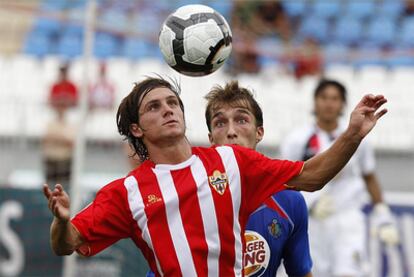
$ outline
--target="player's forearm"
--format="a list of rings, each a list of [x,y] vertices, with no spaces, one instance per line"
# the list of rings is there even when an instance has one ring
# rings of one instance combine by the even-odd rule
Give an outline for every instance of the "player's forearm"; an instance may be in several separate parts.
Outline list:
[[[288,185],[292,185],[297,189],[307,191],[313,191],[321,189],[327,183],[345,166],[357,149],[363,138],[355,134],[347,131],[341,135],[329,149],[317,155],[305,162],[303,170],[300,175],[297,176],[288,182]]]
[[[63,255],[69,255],[73,253],[82,243],[81,238],[78,232],[71,223],[70,221],[64,221],[54,218],[51,227],[51,242],[52,248],[56,255],[62,256]]]
[[[383,200],[381,188],[379,183],[374,173],[366,175],[365,174],[364,178],[366,185],[367,190],[371,198],[373,204],[377,204],[383,202]]]

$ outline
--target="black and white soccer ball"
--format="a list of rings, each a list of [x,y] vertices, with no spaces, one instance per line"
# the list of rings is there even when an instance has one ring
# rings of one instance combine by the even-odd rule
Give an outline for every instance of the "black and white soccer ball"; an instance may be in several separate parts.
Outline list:
[[[159,38],[159,46],[165,60],[172,68],[181,73],[190,76],[200,76],[207,75],[215,71],[222,66],[231,53],[232,45],[232,36],[230,28],[228,24],[222,15],[208,6],[196,4],[183,6],[167,17],[160,31]]]

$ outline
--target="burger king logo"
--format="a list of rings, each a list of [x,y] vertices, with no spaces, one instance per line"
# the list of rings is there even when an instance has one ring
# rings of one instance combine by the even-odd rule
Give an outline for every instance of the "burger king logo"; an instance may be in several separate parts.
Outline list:
[[[270,257],[270,250],[267,242],[262,235],[256,232],[250,230],[246,230],[245,234],[245,248],[243,261],[244,271],[244,276],[262,276],[267,269]]]

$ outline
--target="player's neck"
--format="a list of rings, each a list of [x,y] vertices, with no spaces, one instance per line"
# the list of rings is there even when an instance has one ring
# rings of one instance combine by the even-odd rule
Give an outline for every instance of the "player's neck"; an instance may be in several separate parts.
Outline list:
[[[326,132],[331,132],[337,129],[338,125],[338,121],[336,120],[331,121],[317,120],[317,126],[322,130]]]
[[[185,161],[191,157],[192,153],[191,146],[188,141],[185,137],[177,142],[161,144],[162,145],[148,145],[147,147],[150,159],[150,160],[156,164],[177,164]]]

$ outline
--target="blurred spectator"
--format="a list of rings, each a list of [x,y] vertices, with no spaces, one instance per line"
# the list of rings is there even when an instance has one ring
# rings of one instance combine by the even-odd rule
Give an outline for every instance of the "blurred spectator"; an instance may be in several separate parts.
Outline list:
[[[59,109],[64,109],[76,106],[78,102],[78,90],[75,84],[68,79],[69,64],[63,64],[59,69],[59,75],[58,79],[52,86],[49,97],[49,101],[52,107]]]
[[[48,184],[54,184],[59,183],[63,185],[64,187],[69,185],[75,137],[75,129],[72,125],[68,123],[65,117],[66,108],[63,106],[56,106],[54,109],[56,113],[56,117],[47,125],[47,129],[42,141],[42,151],[45,170],[46,180]]]
[[[90,109],[112,109],[114,105],[115,92],[113,84],[107,79],[106,72],[106,64],[101,62],[99,69],[99,77],[96,83],[91,86],[89,90],[89,105]]]
[[[323,60],[321,51],[319,43],[315,39],[311,38],[306,38],[301,46],[297,49],[292,49],[293,53],[289,56],[293,63],[294,76],[298,79],[308,75],[321,75],[323,68]]]
[[[290,22],[281,2],[276,0],[268,1],[235,1],[233,6],[232,21],[232,28],[233,32],[235,61],[234,65],[236,70],[246,73],[258,73],[260,70],[260,65],[259,58],[261,53],[257,51],[256,42],[262,38],[273,38],[275,43],[284,42],[288,42],[291,38],[292,31]]]

